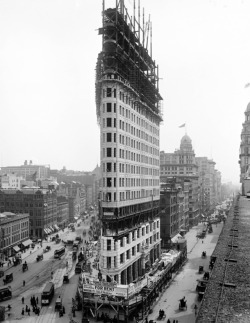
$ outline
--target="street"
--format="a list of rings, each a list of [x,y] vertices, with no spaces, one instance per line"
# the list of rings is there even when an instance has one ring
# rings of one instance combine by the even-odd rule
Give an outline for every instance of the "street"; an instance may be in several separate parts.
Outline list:
[[[202,278],[204,274],[198,274],[198,270],[199,266],[204,266],[204,270],[208,271],[209,260],[218,240],[219,235],[222,229],[223,223],[216,224],[218,225],[213,224],[213,233],[208,233],[204,239],[197,239],[196,234],[201,226],[201,225],[192,228],[186,233],[185,237],[187,241],[188,262],[184,265],[180,271],[173,279],[170,285],[157,301],[153,309],[153,313],[148,316],[148,321],[152,320],[156,321],[158,317],[160,309],[164,310],[166,315],[165,322],[169,319],[172,323],[174,319],[179,321],[178,323],[195,323],[195,315],[194,307],[196,303],[199,309],[199,303],[197,299],[197,294],[196,290],[197,280]],[[179,310],[179,299],[185,296],[187,303],[187,310]],[[207,257],[204,259],[200,258],[203,251],[206,251]]]
[[[1,303],[2,306],[7,306],[9,303],[12,307],[11,311],[6,316],[6,322],[17,322],[21,321],[26,323],[37,322],[42,323],[53,322],[68,322],[72,315],[71,310],[72,300],[75,296],[78,283],[79,275],[75,275],[74,268],[76,262],[72,263],[72,246],[66,247],[66,254],[60,259],[54,259],[54,251],[63,246],[63,243],[56,244],[55,241],[48,241],[43,240],[42,247],[38,244],[35,246],[34,250],[30,249],[22,254],[23,264],[26,260],[29,269],[23,273],[22,270],[22,265],[8,268],[4,274],[13,273],[14,279],[10,284],[12,289],[12,299]],[[74,233],[67,229],[58,232],[60,239],[66,241],[70,239],[74,240],[76,236],[80,235],[84,240],[89,240],[88,232],[90,224],[90,217],[84,222],[82,221],[79,227],[75,225]],[[55,294],[50,305],[41,307],[41,294],[45,286],[48,281],[53,281],[55,285]],[[60,294],[65,310],[65,315],[59,318],[59,313],[55,311],[55,301]],[[30,304],[30,299],[33,295],[39,299],[38,305],[41,309],[39,316],[32,312],[32,308]],[[69,283],[63,285],[63,277],[66,272],[66,263],[68,261]],[[31,308],[30,317],[26,312],[23,316],[21,313],[27,304]],[[36,262],[36,256],[43,253],[43,260]],[[51,246],[51,250],[45,253],[43,251],[47,245]],[[81,313],[77,311],[75,319],[77,323],[77,316],[81,319]],[[87,230],[86,236],[82,236],[83,229]],[[0,285],[3,286],[3,276],[0,280]],[[53,272],[53,279],[51,279],[51,272]],[[22,304],[22,297],[24,297],[24,304]],[[55,232],[50,238],[56,235]],[[22,285],[25,280],[25,286]],[[84,246],[81,243],[80,247]]]

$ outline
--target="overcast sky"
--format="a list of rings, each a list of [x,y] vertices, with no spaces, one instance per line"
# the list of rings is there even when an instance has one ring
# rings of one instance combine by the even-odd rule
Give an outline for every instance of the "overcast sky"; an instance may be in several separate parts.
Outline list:
[[[1,166],[21,165],[26,158],[40,164],[50,164],[52,168],[60,169],[64,166],[69,169],[90,171],[100,162],[99,151],[99,131],[95,111],[95,67],[98,53],[101,49],[101,38],[96,30],[101,26],[102,0],[0,0],[0,79],[1,139],[0,146]],[[145,8],[146,17],[150,14],[153,25],[153,57],[159,65],[160,73],[160,91],[163,97],[164,121],[161,127],[161,150],[172,152],[179,147],[181,138],[186,130],[178,127],[183,123],[187,123],[187,133],[191,137],[196,156],[206,156],[216,161],[216,168],[222,172],[223,180],[239,183],[239,156],[240,136],[245,109],[250,99],[250,87],[245,89],[244,85],[250,82],[250,18],[250,0],[141,0],[141,7]],[[130,8],[133,0],[125,0],[125,4]],[[116,3],[109,0],[108,4]]]

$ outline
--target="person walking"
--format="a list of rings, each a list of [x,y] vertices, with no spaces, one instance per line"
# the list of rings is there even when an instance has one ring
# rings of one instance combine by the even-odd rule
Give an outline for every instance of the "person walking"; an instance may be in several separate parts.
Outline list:
[[[23,280],[23,288],[25,285],[25,280]]]
[[[22,298],[21,301],[22,299],[22,304],[24,304],[24,297],[22,297]]]
[[[24,315],[24,308],[22,308],[22,310],[21,314]]]
[[[195,313],[195,317],[197,314],[197,312],[198,308],[196,303],[194,307]]]

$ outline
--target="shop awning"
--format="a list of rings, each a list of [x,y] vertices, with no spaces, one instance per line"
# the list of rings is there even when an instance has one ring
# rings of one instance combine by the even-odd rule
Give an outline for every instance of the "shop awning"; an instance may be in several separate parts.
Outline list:
[[[172,243],[178,243],[178,240],[183,240],[183,238],[178,232],[178,234],[174,236],[171,240]]]
[[[59,230],[58,226],[55,224],[52,226],[57,230]]]
[[[48,228],[46,228],[46,229],[49,235],[51,232],[52,231]]]
[[[54,228],[51,226],[49,226],[49,227],[52,232],[54,232]]]
[[[32,241],[29,239],[27,240],[22,242],[22,245],[26,247],[30,245],[31,243],[32,245]]]
[[[44,227],[44,231],[47,235],[48,233],[47,229],[45,229]]]
[[[21,249],[17,246],[13,246],[13,248],[15,252],[19,252],[20,250]]]
[[[60,229],[56,223],[55,225],[56,229],[59,230],[60,230]]]

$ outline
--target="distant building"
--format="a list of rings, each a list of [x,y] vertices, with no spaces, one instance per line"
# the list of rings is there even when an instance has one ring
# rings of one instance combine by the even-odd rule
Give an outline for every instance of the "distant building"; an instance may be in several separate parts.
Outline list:
[[[58,197],[57,200],[57,225],[61,228],[65,228],[70,221],[69,220],[69,200],[64,197]]]
[[[24,181],[24,180],[23,176],[21,176],[15,173],[8,173],[4,174],[0,174],[0,188],[5,189],[20,189],[22,188],[22,184]]]
[[[2,212],[0,215],[0,256],[2,260],[6,256],[11,256],[20,250],[21,245],[26,246],[30,244],[29,235],[29,214],[16,214],[9,212]]]
[[[250,161],[250,102],[247,106],[245,113],[245,120],[243,124],[242,125],[241,137],[240,150],[239,156],[240,174],[240,182],[242,185],[242,194],[245,195],[246,193],[244,187],[244,179],[246,178],[250,178],[250,167],[249,169]]]
[[[18,214],[22,214],[27,213],[30,215],[30,235],[35,237],[42,238],[49,233],[53,232],[57,227],[57,197],[56,192],[49,190],[42,189],[36,188],[32,189],[28,187],[27,189],[17,190],[0,190],[0,211],[1,213],[6,211]]]
[[[18,166],[9,166],[1,167],[1,172],[2,174],[9,173],[15,173],[21,176],[26,180],[36,181],[38,179],[44,179],[49,177],[50,175],[50,166],[48,165],[34,165],[31,159],[28,165],[27,159],[26,161],[25,159],[24,165]]]
[[[184,182],[189,182],[188,187],[189,185],[189,225],[192,226],[197,224],[199,219],[200,212],[199,211],[199,200],[198,167],[195,160],[195,155],[194,151],[192,147],[192,142],[189,136],[185,135],[181,138],[180,149],[175,151],[174,153],[166,153],[163,151],[160,152],[160,179],[162,184],[167,183],[169,178],[176,178],[176,182],[178,182],[184,190]],[[185,185],[186,189],[187,189],[187,183]]]

